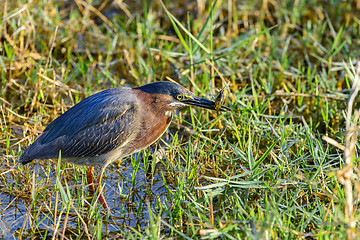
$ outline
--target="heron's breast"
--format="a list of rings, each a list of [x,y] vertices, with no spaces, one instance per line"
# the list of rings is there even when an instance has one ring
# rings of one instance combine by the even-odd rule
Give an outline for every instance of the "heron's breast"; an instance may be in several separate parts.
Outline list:
[[[169,115],[164,115],[160,117],[158,116],[153,116],[149,117],[149,121],[143,123],[143,130],[140,134],[139,141],[140,149],[146,148],[160,138],[164,133],[168,127],[171,121],[172,116],[171,114]]]
[[[168,127],[171,121],[172,117],[172,110],[167,104],[170,100],[170,96],[161,94],[150,94],[142,92],[139,89],[138,97],[140,101],[139,109],[141,118],[138,122],[138,133],[132,144],[134,148],[134,152],[138,151],[147,147],[156,141],[160,137],[161,137]]]

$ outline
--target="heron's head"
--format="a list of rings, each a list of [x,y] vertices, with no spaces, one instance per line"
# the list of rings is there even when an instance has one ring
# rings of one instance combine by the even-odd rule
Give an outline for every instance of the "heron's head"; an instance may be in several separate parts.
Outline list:
[[[203,108],[214,110],[227,111],[231,111],[228,107],[221,105],[220,108],[216,108],[215,102],[204,99],[195,95],[179,84],[169,81],[159,81],[161,82],[156,82],[148,84],[138,88],[137,89],[150,94],[160,94],[166,97],[167,101],[166,101],[168,105],[174,108],[182,108],[188,106],[197,106]]]

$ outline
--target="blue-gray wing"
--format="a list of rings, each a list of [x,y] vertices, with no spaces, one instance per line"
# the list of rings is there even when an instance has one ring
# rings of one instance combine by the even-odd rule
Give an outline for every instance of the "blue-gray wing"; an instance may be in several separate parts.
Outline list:
[[[133,130],[136,111],[136,99],[129,88],[117,88],[107,90],[91,96],[85,99],[70,109],[58,118],[48,125],[39,139],[41,145],[50,144],[56,157],[60,149],[63,157],[89,157],[104,154],[116,148],[125,141]]]

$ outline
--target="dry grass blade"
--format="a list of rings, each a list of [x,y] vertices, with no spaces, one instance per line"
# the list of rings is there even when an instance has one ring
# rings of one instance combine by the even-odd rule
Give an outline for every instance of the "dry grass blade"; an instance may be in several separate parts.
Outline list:
[[[347,232],[347,239],[355,239],[355,231],[356,223],[354,217],[353,194],[353,184],[351,179],[353,174],[353,160],[355,156],[355,150],[358,133],[357,123],[360,115],[359,110],[355,111],[353,120],[352,121],[353,108],[354,102],[357,96],[359,91],[360,81],[359,74],[360,76],[360,63],[358,60],[356,63],[356,70],[352,69],[354,73],[354,77],[353,81],[352,90],[348,104],[346,120],[345,150],[344,152],[345,162],[346,164],[343,170],[340,170],[343,182],[345,189],[346,200],[345,211],[345,217],[348,225]]]
[[[339,143],[335,140],[327,136],[323,136],[322,139],[323,140],[336,147],[343,151],[345,151],[345,146],[343,146],[343,145]]]

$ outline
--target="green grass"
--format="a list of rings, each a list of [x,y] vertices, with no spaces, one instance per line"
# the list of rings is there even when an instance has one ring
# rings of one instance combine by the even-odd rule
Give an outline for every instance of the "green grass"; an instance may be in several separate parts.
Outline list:
[[[1,77],[0,134],[0,236],[4,238],[59,238],[70,239],[145,238],[154,239],[165,238],[194,239],[198,238],[247,239],[342,239],[346,237],[347,219],[344,213],[346,199],[340,171],[344,166],[343,151],[322,139],[325,135],[344,145],[346,108],[354,76],[349,65],[360,55],[358,5],[344,1],[247,1],[185,1],[146,1],[122,5],[112,16],[110,3],[105,6],[87,1],[14,1],[0,2],[0,73]],[[38,160],[26,166],[17,166],[16,161],[22,150],[32,142],[50,122],[85,97],[105,89],[122,86],[137,86],[169,78],[173,79],[200,96],[213,100],[220,89],[227,85],[225,104],[232,109],[232,113],[221,113],[193,108],[181,111],[163,137],[151,147],[108,167],[103,178],[105,196],[112,210],[108,212],[103,210],[88,193],[86,182],[86,169],[56,160]],[[353,176],[355,220],[359,224],[358,159],[355,159]]]

